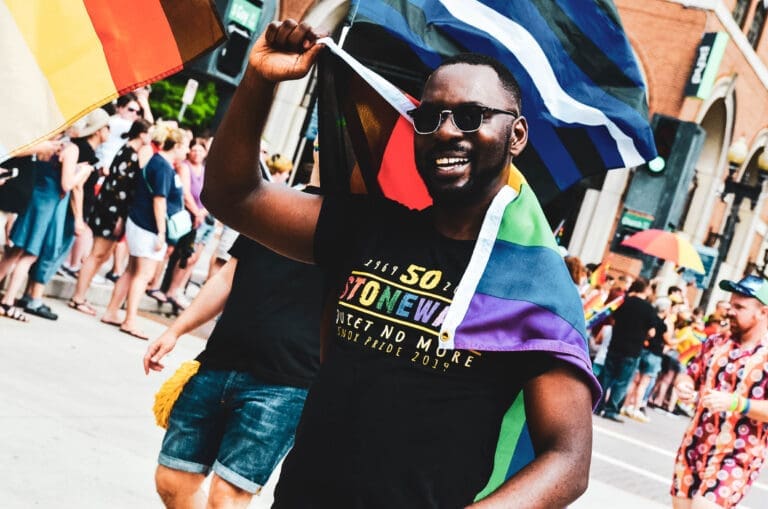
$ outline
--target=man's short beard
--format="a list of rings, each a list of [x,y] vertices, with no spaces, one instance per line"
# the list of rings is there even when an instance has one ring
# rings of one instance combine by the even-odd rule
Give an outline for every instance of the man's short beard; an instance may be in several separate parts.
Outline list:
[[[501,162],[495,167],[483,172],[475,171],[470,174],[470,178],[466,185],[456,189],[441,191],[431,189],[427,179],[424,179],[426,185],[434,204],[443,206],[460,207],[470,206],[479,203],[486,199],[494,186],[498,177],[507,167],[512,160],[503,157]],[[506,140],[503,154],[509,154],[512,141],[512,126],[510,125],[505,137]]]

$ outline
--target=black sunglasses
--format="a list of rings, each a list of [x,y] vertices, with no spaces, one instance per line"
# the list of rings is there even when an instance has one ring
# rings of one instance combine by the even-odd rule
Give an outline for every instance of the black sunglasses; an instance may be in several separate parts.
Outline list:
[[[515,112],[478,105],[472,104],[464,104],[456,106],[453,110],[449,109],[440,110],[431,106],[420,106],[407,112],[409,116],[413,119],[413,123],[416,133],[424,135],[436,132],[440,127],[446,116],[450,116],[453,123],[456,128],[465,133],[470,133],[478,131],[485,117],[489,115],[500,114],[507,114],[516,118],[520,115]]]

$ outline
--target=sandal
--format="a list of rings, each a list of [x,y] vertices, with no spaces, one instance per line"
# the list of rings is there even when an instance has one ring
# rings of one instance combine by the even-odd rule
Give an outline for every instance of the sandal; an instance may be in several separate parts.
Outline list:
[[[184,311],[188,307],[184,305],[175,298],[170,296],[167,297],[167,302],[171,304],[173,310],[173,314],[177,315]]]
[[[13,305],[5,304],[0,303],[0,310],[2,310],[2,315],[14,320],[22,322],[28,322],[29,320],[28,316],[22,311],[22,309]]]
[[[96,310],[85,300],[78,302],[72,299],[68,303],[69,307],[81,312],[92,316],[96,316]]]
[[[150,290],[146,290],[146,295],[156,300],[158,303],[163,304],[168,302],[167,296],[159,289],[152,289]]]
[[[119,327],[123,324],[122,323],[121,321],[114,321],[103,318],[101,318],[100,321],[105,324],[112,326]]]
[[[119,330],[121,332],[142,340],[147,340],[149,339],[148,335],[145,334],[137,330],[123,329],[125,328],[120,327]]]

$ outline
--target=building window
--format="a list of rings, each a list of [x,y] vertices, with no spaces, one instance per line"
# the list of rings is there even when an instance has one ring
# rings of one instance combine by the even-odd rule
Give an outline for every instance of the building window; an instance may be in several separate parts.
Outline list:
[[[744,24],[749,6],[751,0],[737,0],[737,1],[732,14],[735,21],[743,30]]]
[[[760,40],[766,20],[766,8],[764,2],[760,1],[756,7],[755,14],[750,29],[747,34],[747,38],[753,48],[756,48]]]

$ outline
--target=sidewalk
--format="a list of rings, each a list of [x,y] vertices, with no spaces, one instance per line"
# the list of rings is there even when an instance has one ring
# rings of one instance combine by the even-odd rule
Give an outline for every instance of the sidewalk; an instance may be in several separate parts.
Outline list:
[[[68,308],[63,300],[47,299],[60,318],[54,322],[34,317],[25,325],[0,316],[0,338],[4,352],[0,359],[0,459],[0,489],[3,509],[49,508],[162,508],[154,487],[153,475],[163,430],[155,425],[151,410],[154,394],[162,383],[183,361],[193,358],[204,346],[204,341],[194,336],[184,336],[167,360],[165,372],[144,376],[141,361],[148,342],[135,339],[91,317]],[[579,509],[613,508],[621,505],[622,509],[652,509],[665,507],[592,479],[586,494],[571,507]],[[261,509],[271,506],[274,475],[261,497],[255,498],[250,507]],[[139,326],[154,338],[165,328],[162,324],[141,317]]]

